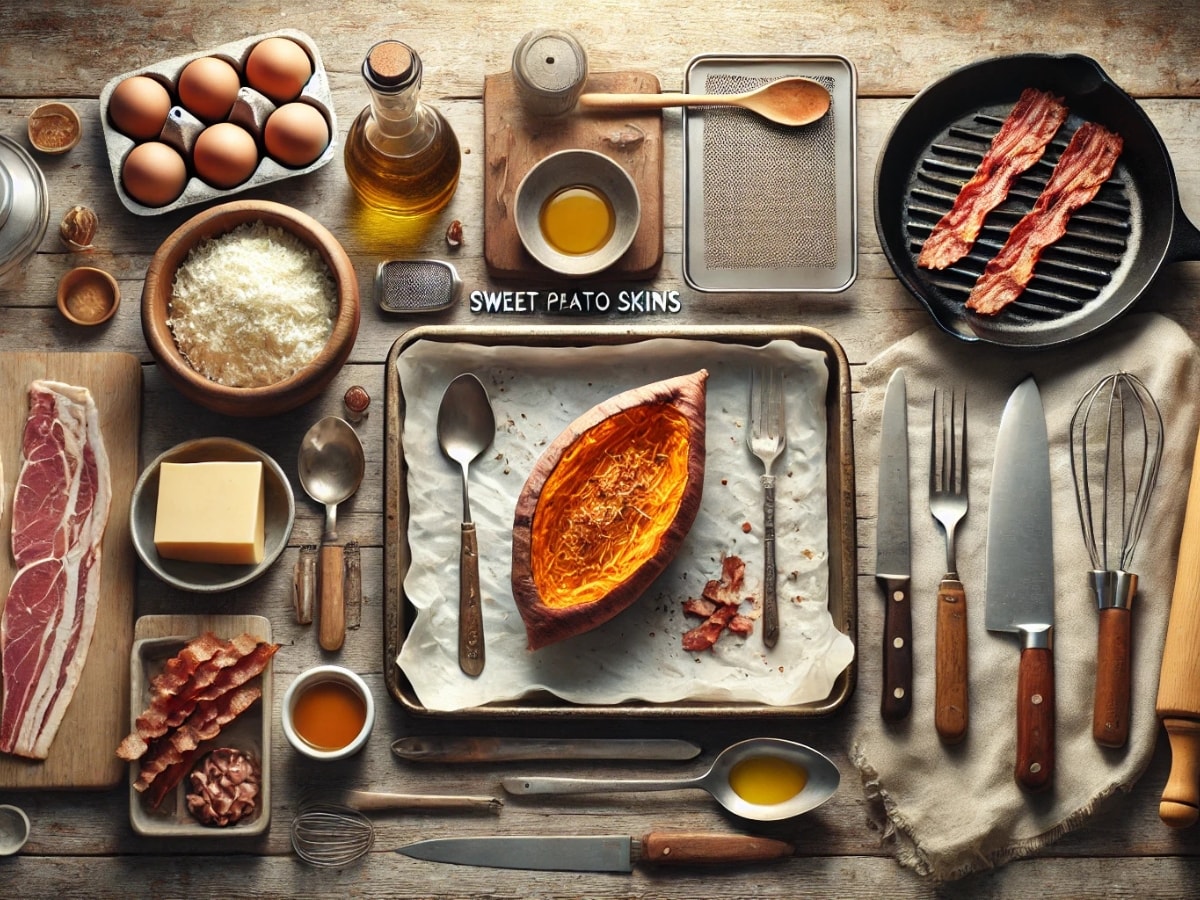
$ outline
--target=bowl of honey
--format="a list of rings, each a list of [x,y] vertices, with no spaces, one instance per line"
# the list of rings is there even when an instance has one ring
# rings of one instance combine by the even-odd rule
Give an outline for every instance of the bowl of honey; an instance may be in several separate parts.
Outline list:
[[[362,678],[351,670],[335,665],[322,665],[304,671],[291,683],[284,696],[282,710],[282,726],[289,743],[302,754],[316,760],[334,760],[347,758],[361,750],[371,733],[375,717],[374,703],[370,690]]]
[[[568,149],[548,155],[533,166],[519,184],[515,196],[515,223],[521,242],[530,255],[549,270],[564,276],[585,276],[600,272],[616,263],[632,244],[640,224],[642,206],[634,180],[619,163],[600,152],[580,149]]]

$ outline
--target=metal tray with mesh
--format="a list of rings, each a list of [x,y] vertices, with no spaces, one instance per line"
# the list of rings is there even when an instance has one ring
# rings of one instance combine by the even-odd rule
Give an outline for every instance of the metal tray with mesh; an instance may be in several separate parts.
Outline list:
[[[722,108],[686,108],[684,115],[684,278],[696,290],[718,292],[839,292],[851,286],[857,274],[856,141],[857,72],[846,58],[829,55],[703,55],[692,58],[685,73],[686,93],[736,94],[785,76],[806,76],[827,86],[832,100],[830,112],[815,124],[798,128],[775,125],[746,110]]]

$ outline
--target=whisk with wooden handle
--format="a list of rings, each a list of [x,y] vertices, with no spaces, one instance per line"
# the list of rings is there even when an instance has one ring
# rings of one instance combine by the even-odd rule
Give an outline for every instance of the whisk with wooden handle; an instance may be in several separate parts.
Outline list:
[[[1093,715],[1093,737],[1097,744],[1107,747],[1124,747],[1129,733],[1131,677],[1131,609],[1139,578],[1130,569],[1156,481],[1163,448],[1163,423],[1157,403],[1142,381],[1132,374],[1121,372],[1101,378],[1080,400],[1071,421],[1070,441],[1072,470],[1083,537],[1093,567],[1088,576],[1089,590],[1097,603],[1099,618],[1096,682]]]

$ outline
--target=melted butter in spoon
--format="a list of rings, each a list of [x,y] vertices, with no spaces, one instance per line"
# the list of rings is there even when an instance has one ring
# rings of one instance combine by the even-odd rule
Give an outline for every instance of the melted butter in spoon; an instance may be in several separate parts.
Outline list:
[[[801,792],[807,783],[807,771],[793,761],[776,756],[760,755],[747,757],[734,765],[729,774],[729,785],[737,795],[749,803],[761,806],[772,806],[786,802]]]

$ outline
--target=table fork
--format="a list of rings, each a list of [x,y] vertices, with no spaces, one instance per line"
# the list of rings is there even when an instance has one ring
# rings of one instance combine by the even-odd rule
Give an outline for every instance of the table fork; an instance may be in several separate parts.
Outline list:
[[[930,513],[943,527],[945,534],[947,570],[938,587],[936,639],[935,729],[945,743],[958,743],[965,736],[968,723],[968,680],[967,617],[965,590],[957,572],[955,538],[955,528],[968,511],[967,407],[965,393],[959,406],[954,390],[950,392],[948,407],[946,393],[942,391],[939,412],[939,392],[935,389],[933,398],[929,494]],[[962,423],[956,430],[956,418]]]
[[[763,463],[764,471],[761,481],[763,494],[764,532],[763,542],[765,563],[763,605],[763,644],[769,648],[775,647],[779,634],[779,622],[776,592],[777,574],[775,555],[775,477],[772,473],[773,465],[786,447],[786,430],[783,391],[783,373],[777,369],[772,368],[765,370],[754,369],[751,374],[750,401],[750,423],[747,435],[747,443],[751,453]]]

